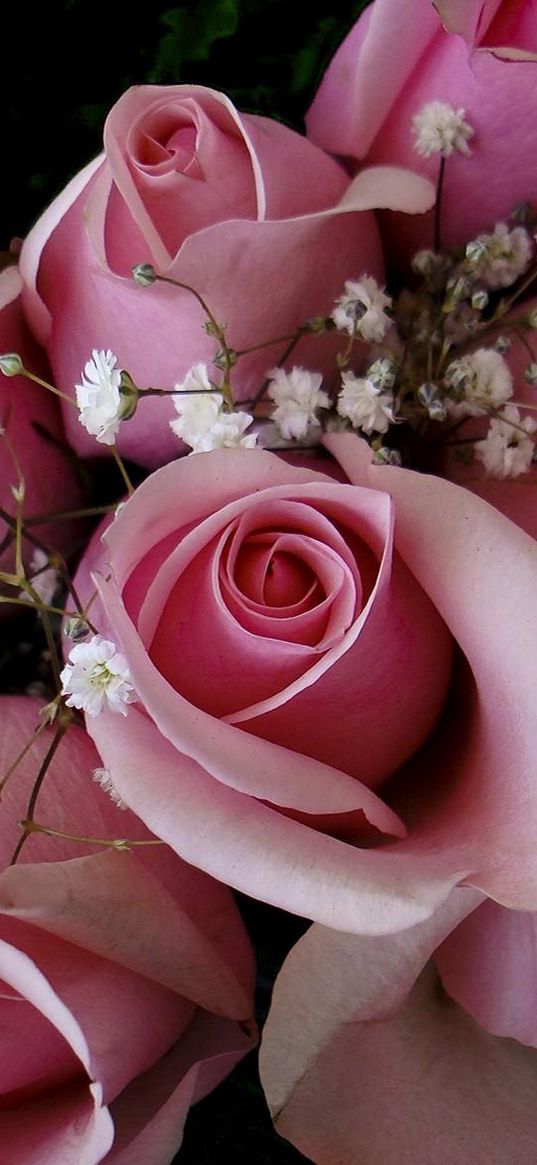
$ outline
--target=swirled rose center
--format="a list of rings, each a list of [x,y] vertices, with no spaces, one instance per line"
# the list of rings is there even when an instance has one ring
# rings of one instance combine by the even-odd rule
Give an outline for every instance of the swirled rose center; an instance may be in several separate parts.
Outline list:
[[[300,556],[282,547],[280,538],[267,533],[251,537],[242,546],[235,564],[234,577],[235,584],[245,597],[268,607],[284,608],[302,605],[313,606],[325,596],[313,570]]]
[[[147,170],[169,169],[171,163],[177,172],[187,173],[195,162],[198,130],[189,114],[164,109],[156,111],[153,115],[145,119],[135,143],[134,157],[138,165]]]

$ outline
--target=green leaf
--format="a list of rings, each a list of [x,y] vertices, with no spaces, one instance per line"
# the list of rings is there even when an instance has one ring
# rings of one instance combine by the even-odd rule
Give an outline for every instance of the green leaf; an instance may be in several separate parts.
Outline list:
[[[193,7],[181,5],[162,14],[160,20],[169,30],[162,38],[157,50],[151,80],[160,81],[171,78],[177,80],[184,62],[202,62],[208,60],[215,42],[233,36],[238,28],[240,0],[199,0]]]

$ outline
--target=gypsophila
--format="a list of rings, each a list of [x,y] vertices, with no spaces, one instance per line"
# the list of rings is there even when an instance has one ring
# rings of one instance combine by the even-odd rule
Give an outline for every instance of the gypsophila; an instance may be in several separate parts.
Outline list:
[[[326,392],[321,389],[322,378],[321,374],[308,371],[295,365],[289,373],[281,368],[274,368],[267,373],[270,382],[267,393],[277,406],[271,416],[285,440],[302,440],[306,435],[310,425],[320,425],[316,410],[321,408],[325,409],[330,407],[330,400]]]
[[[113,642],[105,639],[99,635],[95,635],[90,641],[75,645],[69,653],[68,662],[60,674],[62,694],[67,697],[66,704],[84,711],[91,717],[97,716],[106,706],[112,711],[127,715],[126,705],[136,699],[126,660]]]
[[[505,222],[498,222],[492,234],[483,234],[469,244],[466,249],[466,255],[472,266],[473,272],[481,284],[491,290],[510,286],[522,274],[527,270],[532,257],[533,249],[529,234],[523,227],[516,227],[511,230]]]
[[[512,375],[506,362],[497,351],[483,348],[453,361],[446,369],[445,382],[455,395],[455,399],[449,400],[449,411],[453,417],[474,416],[501,407],[511,398],[513,389]]]
[[[447,102],[433,101],[425,104],[422,108],[412,119],[412,130],[415,138],[414,147],[421,156],[428,157],[434,154],[440,154],[444,159],[457,151],[469,156],[471,152],[467,143],[474,133],[473,129],[465,120],[465,110],[461,108],[457,110]]]
[[[206,365],[200,363],[190,369],[184,381],[176,386],[177,394],[172,396],[172,400],[179,417],[169,422],[173,432],[191,447],[193,453],[208,452],[214,449],[229,447],[253,448],[257,440],[257,434],[243,434],[252,422],[253,417],[244,412],[226,412],[223,407],[224,402],[222,394],[214,390],[209,379]]]
[[[360,429],[367,434],[374,432],[385,433],[390,423],[394,421],[393,406],[393,397],[391,393],[384,393],[370,380],[366,378],[358,378],[351,372],[344,372],[342,376],[343,388],[337,398],[337,411],[339,415],[349,420],[354,428]]]
[[[338,299],[331,317],[337,329],[359,337],[367,342],[378,343],[384,339],[392,322],[384,309],[392,307],[392,301],[379,286],[373,277],[365,275],[358,281],[345,281],[345,294]]]
[[[114,785],[111,775],[107,769],[103,768],[98,768],[93,771],[92,780],[99,785],[102,789],[111,799],[118,809],[125,810],[128,808],[127,803],[121,798]]]
[[[492,476],[500,478],[515,478],[528,471],[531,465],[535,446],[531,436],[537,429],[537,422],[530,417],[521,418],[518,408],[513,405],[507,405],[499,418],[491,420],[486,438],[476,443],[474,450],[476,458],[483,463],[487,472]]]
[[[112,351],[93,350],[91,360],[86,363],[81,383],[75,386],[76,397],[80,422],[90,435],[94,436],[98,442],[110,446],[115,445],[115,439],[121,423],[121,408],[122,404],[120,390],[121,372],[117,365],[117,358]]]
[[[47,555],[41,548],[35,548],[29,567],[30,582],[33,590],[44,605],[50,605],[59,584],[59,577],[55,569],[49,566],[49,560]],[[33,596],[26,591],[22,590],[19,595],[29,602],[34,602]]]

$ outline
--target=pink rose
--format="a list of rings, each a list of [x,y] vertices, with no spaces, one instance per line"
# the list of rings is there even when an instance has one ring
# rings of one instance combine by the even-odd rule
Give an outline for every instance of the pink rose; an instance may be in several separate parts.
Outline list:
[[[275,984],[272,1009],[264,1029],[260,1058],[261,1076],[278,1131],[318,1165],[429,1165],[436,1160],[444,1165],[534,1165],[537,1136],[535,1097],[537,1030],[535,1015],[535,951],[537,915],[507,910],[469,889],[457,889],[431,919],[397,935],[374,937],[340,934],[314,925],[292,950]]]
[[[306,120],[310,138],[330,152],[363,160],[369,165],[387,162],[415,168],[436,182],[439,156],[420,157],[413,147],[412,119],[428,101],[442,101],[465,111],[465,118],[475,131],[470,141],[471,158],[457,151],[447,159],[442,204],[442,239],[444,247],[464,243],[511,212],[518,203],[537,198],[537,128],[534,97],[537,80],[535,13],[532,0],[523,0],[515,5],[508,0],[439,0],[434,5],[431,0],[376,0],[360,18],[330,63]],[[409,217],[386,215],[382,224],[387,254],[400,263],[421,247],[433,246],[432,216]]]
[[[248,941],[229,891],[183,863],[165,846],[133,846],[129,852],[33,833],[25,844],[16,865],[9,865],[39,767],[52,741],[52,729],[46,729],[37,739],[3,790],[0,835],[0,954],[2,1055],[0,1073],[1,1106],[0,1127],[5,1160],[11,1165],[41,1165],[46,1159],[62,1165],[108,1161],[117,1165],[169,1165],[180,1142],[183,1124],[191,1103],[214,1087],[252,1044],[239,1023],[251,1014],[252,961]],[[36,820],[55,830],[106,839],[148,840],[149,834],[129,810],[121,811],[91,777],[100,760],[83,730],[71,726],[47,773],[36,803]],[[4,773],[36,728],[39,702],[23,697],[1,699],[0,769]]]
[[[5,438],[0,434],[0,504],[3,510],[15,519],[17,509],[11,487],[17,487],[19,478],[16,461],[25,481],[24,517],[28,518],[79,506],[81,498],[80,486],[68,455],[61,449],[64,440],[58,401],[51,393],[20,375],[7,377],[0,373],[0,430],[5,430]],[[20,305],[21,279],[15,266],[5,269],[0,275],[0,353],[17,353],[31,371],[45,378],[50,375],[45,358],[26,327]],[[60,553],[72,546],[74,531],[72,523],[43,523],[32,527],[31,531],[38,539],[51,542]],[[13,545],[6,546],[4,540],[12,528],[0,516],[0,569],[9,572],[15,568]],[[32,561],[32,548],[28,541],[24,543],[26,565]],[[10,615],[16,608],[9,606]],[[12,589],[4,593],[14,595]]]
[[[86,557],[76,587],[88,594],[91,570],[102,600],[91,609],[96,628],[122,646],[138,697],[124,717],[109,711],[88,719],[88,728],[121,794],[155,834],[167,841],[184,859],[245,892],[338,929],[377,933],[415,924],[436,909],[457,883],[472,882],[508,906],[532,910],[536,901],[535,839],[537,804],[533,783],[534,711],[532,637],[536,634],[535,581],[537,550],[534,541],[469,492],[439,479],[370,463],[370,449],[353,434],[324,436],[343,481],[308,468],[295,468],[265,451],[227,450],[182,458],[147,478]]]
[[[80,173],[40,219],[24,245],[21,260],[26,285],[25,304],[30,325],[48,351],[58,386],[71,395],[92,350],[112,350],[141,387],[174,388],[193,364],[212,361],[219,344],[203,330],[207,318],[192,293],[158,283],[146,289],[135,285],[130,271],[135,264],[150,263],[163,275],[189,285],[202,295],[218,322],[227,326],[227,342],[237,350],[288,335],[309,317],[330,312],[347,279],[365,271],[382,279],[381,249],[372,213],[354,214],[380,204],[415,211],[431,206],[430,187],[416,176],[382,171],[370,173],[349,189],[349,177],[337,163],[304,138],[274,120],[238,113],[228,98],[207,88],[187,86],[137,86],[124,94],[109,114],[104,133],[105,154]],[[121,432],[118,443],[122,453],[151,468],[178,455],[179,445],[168,424],[174,413],[168,400],[148,399]],[[252,396],[286,347],[282,341],[240,360],[233,381],[237,400]],[[300,360],[324,372],[331,368],[333,345],[326,339],[300,342]],[[107,452],[80,427],[75,410],[66,410],[65,424],[76,451],[93,456]]]

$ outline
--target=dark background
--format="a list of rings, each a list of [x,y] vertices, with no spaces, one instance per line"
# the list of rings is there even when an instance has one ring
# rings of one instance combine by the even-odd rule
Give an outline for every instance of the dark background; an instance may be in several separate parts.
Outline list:
[[[292,5],[291,0],[197,0],[172,7],[169,0],[152,0],[138,5],[118,0],[9,0],[0,19],[0,81],[4,126],[1,179],[3,211],[0,249],[7,247],[12,236],[23,236],[42,210],[72,175],[100,151],[106,113],[124,90],[134,83],[198,83],[224,91],[241,110],[273,116],[303,131],[303,117],[328,61],[368,0],[310,0],[304,5]]]
[[[40,213],[76,172],[101,150],[102,130],[107,112],[125,89],[136,83],[197,83],[224,91],[241,110],[272,116],[303,132],[303,119],[325,67],[368,0],[309,0],[307,5],[292,5],[291,0],[200,0],[171,7],[170,0],[155,0],[138,6],[118,0],[10,0],[0,17],[0,80],[4,125],[1,180],[2,202],[0,250],[7,249],[12,237],[23,237]],[[212,1095],[193,1109],[188,1121],[177,1165],[300,1165],[307,1160],[274,1132],[257,1078],[256,1053],[252,1053]],[[261,1025],[269,1007],[272,981],[288,950],[306,928],[304,922],[243,898],[239,901],[258,956],[258,1019]]]

